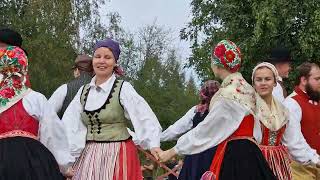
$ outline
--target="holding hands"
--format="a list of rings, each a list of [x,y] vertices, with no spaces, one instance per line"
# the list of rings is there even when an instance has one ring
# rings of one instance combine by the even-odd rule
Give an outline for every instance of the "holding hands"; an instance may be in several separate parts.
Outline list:
[[[159,155],[162,151],[163,152],[160,147],[153,147],[155,148],[151,148],[150,153],[157,159],[155,160],[159,160]]]
[[[165,162],[169,160],[175,156],[177,155],[177,154],[173,148],[170,149],[165,151],[163,151],[159,153],[159,157],[161,162]]]

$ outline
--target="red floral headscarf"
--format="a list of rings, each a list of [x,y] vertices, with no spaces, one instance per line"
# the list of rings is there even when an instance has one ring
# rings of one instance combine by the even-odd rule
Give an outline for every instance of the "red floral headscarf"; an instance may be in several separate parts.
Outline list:
[[[236,72],[240,69],[242,61],[241,56],[240,48],[237,47],[236,44],[229,40],[222,40],[217,44],[212,52],[212,64],[222,67],[226,68],[228,70],[233,73]]]
[[[201,102],[197,105],[196,110],[198,112],[199,112],[203,113],[209,109],[209,106],[211,99],[215,93],[219,90],[220,86],[220,83],[217,81],[213,80],[209,80],[204,83],[205,84],[201,87],[200,92],[200,98]]]
[[[28,64],[28,60],[24,52],[21,48],[14,46],[9,46],[5,49],[0,49],[0,113],[4,111],[9,108],[21,99],[27,93],[29,89],[26,84],[27,80]]]

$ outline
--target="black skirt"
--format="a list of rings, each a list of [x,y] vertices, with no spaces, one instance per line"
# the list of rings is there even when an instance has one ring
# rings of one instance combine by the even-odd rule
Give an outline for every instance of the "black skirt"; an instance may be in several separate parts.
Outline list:
[[[248,140],[233,140],[228,143],[227,146],[219,177],[220,180],[276,180],[276,178],[265,159],[260,150],[258,146],[254,143]],[[210,166],[217,148],[218,147],[213,147],[201,153],[187,156],[185,158],[184,164],[180,173],[179,178],[181,180],[199,180],[204,173],[210,169]]]
[[[0,139],[0,180],[61,180],[65,179],[60,172],[59,167],[54,157],[51,153],[43,144],[36,140],[30,138],[22,137],[12,137],[8,138]]]

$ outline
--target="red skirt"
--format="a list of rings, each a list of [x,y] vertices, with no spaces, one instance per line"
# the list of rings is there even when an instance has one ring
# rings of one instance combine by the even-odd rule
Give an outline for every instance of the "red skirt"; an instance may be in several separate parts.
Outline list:
[[[132,140],[127,140],[120,142],[87,142],[87,143],[80,157],[77,161],[74,166],[75,174],[72,180],[142,180],[142,173],[140,167],[140,162],[138,158],[138,153],[135,145]]]
[[[291,161],[290,156],[286,147],[282,145],[274,146],[259,145],[260,148],[270,167],[276,176],[278,180],[291,180],[292,178],[292,174],[290,165]]]

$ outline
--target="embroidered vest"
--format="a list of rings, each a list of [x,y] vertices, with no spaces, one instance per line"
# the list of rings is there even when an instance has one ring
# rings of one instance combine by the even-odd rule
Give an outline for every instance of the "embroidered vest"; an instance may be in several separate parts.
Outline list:
[[[122,80],[115,80],[114,84],[106,101],[100,108],[93,111],[88,111],[84,108],[86,103],[90,88],[91,87],[87,84],[83,89],[80,100],[84,110],[81,114],[81,118],[83,122],[87,127],[87,140],[100,141],[122,141],[128,139],[130,135],[127,130],[128,125],[128,121],[125,117],[123,108],[120,102],[120,93],[122,85],[124,81]]]
[[[264,126],[262,122],[261,124],[262,134],[262,140],[261,145],[270,146],[277,146],[281,144],[281,140],[286,128],[286,125],[285,125],[280,129],[276,131],[273,131]]]
[[[31,116],[27,112],[23,106],[22,99],[19,101],[14,105],[5,111],[0,114],[0,138],[13,137],[17,136],[30,137],[36,139],[37,139],[38,135],[38,131],[39,125],[38,121]]]

